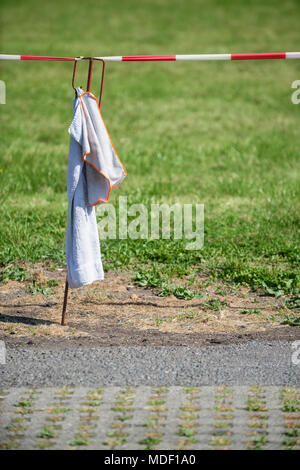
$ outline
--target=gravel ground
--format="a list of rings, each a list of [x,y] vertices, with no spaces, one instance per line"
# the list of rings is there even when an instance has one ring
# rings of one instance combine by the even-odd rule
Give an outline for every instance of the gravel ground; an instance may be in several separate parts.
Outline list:
[[[182,386],[197,385],[215,385],[219,384],[242,385],[258,384],[267,385],[298,385],[300,381],[300,365],[292,364],[293,343],[280,341],[266,342],[253,342],[225,345],[218,345],[206,347],[179,347],[175,346],[153,347],[144,346],[126,347],[72,348],[59,350],[27,348],[7,348],[7,363],[0,366],[0,385],[6,387],[64,385],[114,385],[119,386],[153,385],[157,386],[178,385]]]

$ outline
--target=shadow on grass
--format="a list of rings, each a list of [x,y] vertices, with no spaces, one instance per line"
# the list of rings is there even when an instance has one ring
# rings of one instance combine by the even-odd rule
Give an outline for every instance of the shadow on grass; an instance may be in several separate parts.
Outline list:
[[[46,303],[44,304],[40,303],[22,304],[0,304],[0,307],[7,308],[16,308],[35,307],[41,307],[46,308],[53,307],[58,305],[58,302],[54,302],[52,303]]]
[[[0,314],[0,322],[5,323],[22,323],[28,325],[36,326],[37,325],[49,325],[56,324],[57,322],[46,320],[27,317],[21,316],[16,316],[6,315]]]

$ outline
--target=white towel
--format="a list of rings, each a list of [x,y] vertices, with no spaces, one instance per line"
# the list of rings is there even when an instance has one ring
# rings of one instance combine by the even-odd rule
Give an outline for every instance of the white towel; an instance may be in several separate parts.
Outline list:
[[[70,141],[67,190],[68,196],[68,215],[66,241],[67,279],[70,287],[74,288],[82,286],[104,278],[95,210],[97,204],[107,202],[109,198],[111,190],[123,180],[126,175],[126,171],[119,159],[114,148],[101,115],[96,98],[90,92],[85,92],[80,88],[76,88],[76,97],[73,102],[73,119],[69,129]]]

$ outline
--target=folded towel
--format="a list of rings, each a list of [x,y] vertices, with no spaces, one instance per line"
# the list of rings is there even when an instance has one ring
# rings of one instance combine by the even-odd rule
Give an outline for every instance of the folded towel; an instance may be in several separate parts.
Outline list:
[[[79,287],[104,278],[95,210],[95,206],[100,203],[106,203],[109,199],[111,189],[118,185],[126,177],[126,172],[115,151],[101,115],[96,98],[90,92],[85,92],[80,88],[76,88],[76,97],[73,102],[73,119],[69,129],[70,141],[67,190],[68,196],[68,214],[66,240],[67,280],[71,288]]]

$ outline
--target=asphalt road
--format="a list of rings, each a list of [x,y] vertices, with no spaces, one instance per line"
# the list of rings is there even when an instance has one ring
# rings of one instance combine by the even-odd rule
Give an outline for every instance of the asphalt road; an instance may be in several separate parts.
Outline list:
[[[182,347],[176,346],[150,347],[146,346],[128,347],[69,348],[65,349],[44,349],[31,347],[23,348],[7,348],[6,365],[0,365],[0,385],[4,387],[35,386],[68,385],[79,385],[90,386],[97,385],[136,386],[147,385],[164,386],[177,385],[183,386],[196,385],[216,385],[220,384],[237,385],[247,385],[256,384],[280,386],[285,385],[297,386],[300,382],[300,364],[293,363],[292,356],[295,351],[291,342],[278,341],[262,342],[253,341],[245,343],[199,347]]]

